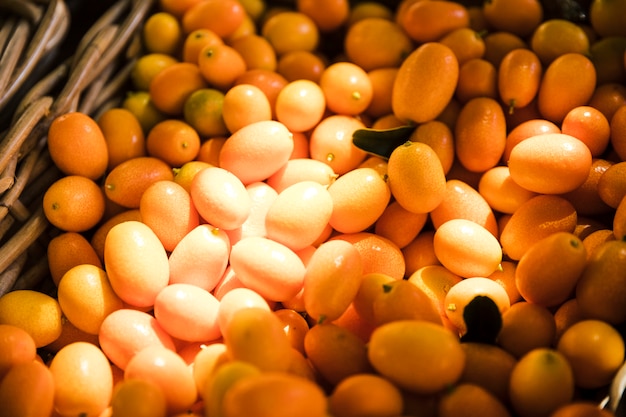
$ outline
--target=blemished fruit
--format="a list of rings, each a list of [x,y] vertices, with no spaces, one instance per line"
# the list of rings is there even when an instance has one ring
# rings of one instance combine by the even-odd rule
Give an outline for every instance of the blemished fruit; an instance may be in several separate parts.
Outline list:
[[[626,313],[626,182],[622,178],[626,146],[625,0],[593,0],[575,10],[550,10],[537,0],[492,0],[471,6],[456,0],[401,1],[295,0],[292,5],[272,0],[157,0],[123,53],[132,61],[121,74],[130,90],[96,108],[77,101],[71,111],[46,121],[48,138],[36,144],[27,136],[4,147],[3,185],[15,178],[14,190],[3,193],[1,231],[8,237],[0,252],[0,416],[177,417],[336,417],[447,416],[558,417],[614,415],[599,406],[624,362]],[[8,267],[5,254],[25,253]],[[12,233],[31,213],[37,220]],[[51,170],[30,155],[47,157]]]

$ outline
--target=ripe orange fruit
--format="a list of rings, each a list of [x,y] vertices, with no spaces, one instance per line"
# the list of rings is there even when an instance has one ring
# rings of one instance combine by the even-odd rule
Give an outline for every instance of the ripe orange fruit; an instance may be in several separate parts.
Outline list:
[[[66,232],[58,235],[51,239],[47,247],[47,251],[48,265],[53,282],[57,285],[64,273],[74,266],[82,264],[89,264],[102,267],[102,263],[95,250],[86,237],[76,232]]]
[[[438,300],[430,297],[428,293],[421,287],[407,280],[395,280],[391,282],[383,284],[381,289],[377,296],[373,299],[373,307],[374,324],[379,326],[385,323],[401,320],[412,319],[428,321],[437,324],[442,324],[442,318],[440,313]]]
[[[156,345],[145,348],[135,354],[130,360],[124,370],[124,380],[139,379],[152,381],[160,388],[164,396],[168,414],[172,415],[176,413],[185,412],[194,404],[198,396],[196,385],[188,366],[178,353],[163,346]]]
[[[504,253],[513,260],[519,260],[532,244],[556,232],[573,232],[577,221],[577,214],[575,208],[564,198],[554,195],[546,195],[540,194],[523,203],[513,214],[501,230],[500,241]]]
[[[257,122],[262,121],[271,120],[272,116],[272,110],[271,105],[265,94],[259,87],[248,84],[238,84],[229,89],[224,98],[222,112],[224,123],[230,132],[233,133],[245,126]]]
[[[457,336],[441,325],[421,320],[401,320],[387,323],[377,327],[372,334],[368,346],[367,354],[370,362],[376,371],[401,388],[419,394],[432,394],[440,392],[447,386],[456,382],[460,379],[465,363],[465,354]]]
[[[372,374],[357,374],[346,378],[336,385],[328,398],[329,411],[335,415],[347,416],[368,415],[376,416],[389,415],[400,415],[404,408],[404,401],[402,393],[398,387],[393,384],[387,379],[378,375]]]
[[[368,360],[365,341],[350,330],[330,322],[315,325],[309,329],[304,338],[304,344],[305,352],[317,373],[331,386],[335,386],[349,376],[364,373],[371,373],[372,368]]]
[[[233,133],[226,141],[220,150],[219,159],[219,167],[233,174],[245,185],[266,179],[275,173],[288,161],[294,146],[292,135],[285,125],[277,121],[271,120],[263,120],[246,125]]]
[[[105,270],[93,265],[83,264],[74,267],[64,274],[59,284],[57,298],[64,315],[78,329],[90,334],[98,334],[101,325],[105,317],[112,312],[124,307],[123,303],[112,288]]]
[[[610,240],[599,246],[590,258],[586,267],[576,286],[576,297],[579,307],[586,318],[599,319],[612,324],[616,324],[622,322],[626,316],[626,309],[623,303],[619,302],[623,294],[623,276],[618,272],[624,263],[626,251],[626,242],[619,240]],[[602,282],[602,288],[598,288],[598,282]]]
[[[450,48],[440,43],[426,43],[415,49],[401,64],[395,81],[392,96],[392,106],[394,114],[403,121],[411,121],[419,124],[434,119],[441,114],[453,96],[458,79],[459,65],[456,57]],[[418,2],[413,6],[418,6],[423,2]],[[446,3],[438,1],[434,3]]]
[[[276,72],[289,81],[295,81],[301,79],[309,80],[318,83],[323,71],[326,67],[326,60],[320,55],[310,51],[296,50],[297,51],[288,52],[284,54],[278,59]]]
[[[278,371],[283,372],[288,369],[290,355],[287,354],[293,349],[283,329],[282,321],[271,311],[258,307],[247,307],[235,311],[225,327],[221,330],[228,354],[233,360],[241,360],[253,364],[263,371]]]
[[[134,355],[148,346],[159,345],[174,351],[176,347],[172,338],[158,323],[153,315],[133,308],[125,308],[109,314],[103,322],[98,337],[98,341],[101,349],[113,364],[122,370],[126,368],[129,361]]]
[[[64,231],[71,232],[84,232],[94,227],[103,218],[105,207],[105,200],[101,188],[92,180],[86,177],[78,175],[70,175],[61,178],[52,184],[46,191],[43,198],[43,210],[46,217],[53,225]]]
[[[186,62],[197,63],[201,51],[206,45],[220,44],[224,43],[223,39],[213,31],[208,29],[197,29],[186,35],[182,48],[182,60]]]
[[[542,21],[544,16],[542,4],[535,0],[518,0],[514,2],[495,0],[483,4],[482,9],[485,21],[496,31],[505,31],[516,35],[525,38],[532,34]]]
[[[359,233],[341,234],[335,235],[330,239],[339,239],[346,240],[354,244],[358,251],[361,253],[364,264],[364,274],[368,273],[377,272],[386,274],[398,279],[403,278],[406,270],[403,256],[400,248],[388,239],[370,232],[357,232]]]
[[[145,156],[131,159],[122,163],[108,173],[104,184],[106,197],[112,201],[122,206],[129,208],[139,208],[141,196],[147,187],[158,180],[173,180],[174,175],[171,167],[163,161],[155,157]]]
[[[142,37],[143,43],[149,53],[160,53],[170,55],[174,55],[178,50],[182,44],[183,36],[181,24],[177,17],[165,11],[153,13],[147,18],[142,27]]]
[[[544,348],[551,347],[555,336],[556,328],[556,323],[553,315],[550,310],[546,307],[525,301],[520,301],[513,304],[502,316],[502,327],[497,339],[497,344],[518,359],[535,348]]]
[[[589,15],[592,28],[602,37],[611,36],[626,36],[626,32],[624,28],[625,21],[624,18],[625,5],[623,1],[610,2],[597,0],[595,0],[590,3]]]
[[[237,50],[246,63],[246,69],[264,69],[272,71],[275,71],[277,67],[277,59],[276,54],[271,45],[267,39],[257,34],[247,34],[249,35],[241,36],[229,43],[236,50]]]
[[[145,137],[140,122],[134,114],[125,108],[111,108],[103,113],[97,121],[103,134],[107,144],[108,154],[108,168],[109,170],[116,166],[120,163],[132,158],[141,156],[145,156],[146,151],[145,146]]]
[[[568,112],[578,106],[586,104],[593,94],[597,82],[596,72],[591,60],[581,53],[566,53],[554,59],[546,69],[537,94],[537,103],[539,111],[543,117],[556,123],[561,123]]]
[[[403,208],[397,201],[389,203],[374,225],[376,234],[384,237],[390,240],[394,243],[401,249],[410,244],[418,235],[424,227],[428,218],[427,213],[413,213]]]
[[[330,226],[337,231],[343,233],[355,233],[365,231],[368,227],[372,226],[385,210],[391,198],[391,192],[387,182],[378,172],[371,168],[357,168],[339,177],[329,185],[328,191],[332,200],[332,211],[329,221]]]
[[[265,94],[269,100],[272,110],[273,117],[275,117],[275,104],[277,96],[280,91],[289,81],[284,76],[277,72],[259,69],[254,70],[246,70],[246,72],[235,79],[235,85],[240,84],[251,84],[260,88]]]
[[[279,57],[286,53],[300,50],[309,51],[313,51],[318,47],[320,36],[319,30],[313,19],[303,13],[296,11],[289,11],[285,10],[270,16],[265,20],[261,27],[261,35],[267,38],[272,45],[276,53]]]
[[[478,97],[470,100],[463,105],[458,116],[455,127],[455,154],[458,161],[468,170],[474,172],[483,172],[497,165],[501,158],[505,148],[507,134],[505,117],[501,105],[494,99],[486,97]]]
[[[348,28],[344,39],[344,46],[345,52],[350,61],[359,66],[366,71],[382,68],[397,67],[402,63],[403,59],[411,53],[413,49],[412,41],[399,25],[395,22],[385,18],[369,17],[355,23]]]
[[[130,74],[130,78],[135,88],[141,91],[148,91],[150,83],[154,76],[163,69],[172,64],[179,61],[174,56],[163,53],[147,53],[147,54],[140,56],[135,63]]]
[[[623,364],[625,351],[624,341],[618,331],[612,326],[604,321],[588,319],[577,322],[565,330],[558,341],[557,348],[568,360],[572,367],[575,382],[577,387],[592,389],[609,385],[616,373]]]
[[[492,63],[483,58],[473,58],[460,65],[458,80],[454,96],[462,105],[471,99],[477,97],[484,97],[497,98],[498,93],[497,86],[497,69]]]
[[[327,163],[337,175],[342,175],[355,168],[364,160],[367,154],[362,149],[358,148],[353,144],[352,137],[354,131],[366,127],[361,119],[353,116],[334,114],[322,119],[310,134],[309,138],[310,158]]]
[[[493,394],[502,401],[508,402],[508,389],[510,376],[517,359],[511,354],[497,345],[475,342],[465,342],[460,345],[465,352],[466,362],[461,378],[458,383],[467,383],[479,385]]]
[[[117,384],[112,394],[111,405],[111,410],[114,416],[129,417],[165,416],[167,411],[164,394],[159,386],[155,383],[146,379],[125,379]]]
[[[184,32],[188,34],[199,29],[208,29],[214,32],[223,39],[234,33],[244,20],[245,14],[245,9],[239,1],[231,0],[208,0],[206,1],[199,1],[187,9],[182,16],[182,25]]]
[[[151,101],[158,110],[168,115],[177,116],[181,115],[183,112],[185,100],[196,90],[207,87],[207,83],[197,63],[185,62],[177,62],[165,68],[155,75],[150,83],[149,90]]]
[[[610,120],[610,127],[611,131],[610,138],[610,142],[614,150],[622,161],[626,155],[626,134],[624,134],[624,128],[626,125],[626,104],[620,106],[615,112]]]
[[[329,110],[337,114],[350,115],[357,115],[365,111],[371,102],[373,93],[371,81],[364,69],[351,62],[337,62],[326,67],[322,73],[319,81],[319,85],[324,93],[326,100],[326,105]]]
[[[108,147],[102,131],[96,121],[88,115],[80,112],[69,112],[55,118],[50,125],[47,138],[47,143],[50,156],[57,167],[66,175],[80,175],[95,180],[99,178],[105,173],[108,163]]]
[[[512,50],[520,48],[528,48],[526,41],[520,37],[508,31],[495,31],[489,33],[484,37],[485,47],[485,52],[483,58],[498,68],[504,56]]]
[[[328,401],[323,391],[318,385],[306,378],[284,372],[268,372],[243,378],[235,383],[224,395],[223,405],[224,415],[231,417],[244,417],[252,415],[260,417],[288,417],[297,415],[304,417],[323,417],[327,415]]]
[[[198,59],[198,67],[201,75],[210,86],[219,90],[225,91],[232,87],[238,77],[245,73],[247,69],[245,60],[239,51],[232,47],[226,44],[209,44],[200,51]]]
[[[399,19],[399,23],[411,38],[418,43],[426,43],[436,41],[440,39],[445,35],[455,29],[469,26],[469,15],[466,7],[461,4],[437,0],[433,2],[427,2],[415,1],[408,5],[402,13],[397,13]]]
[[[35,342],[31,335],[27,331],[20,327],[8,324],[0,324],[0,351],[2,354],[0,357],[0,379],[2,379],[11,368],[17,364],[30,362],[35,360],[37,354]]]
[[[201,144],[201,140],[199,134],[192,126],[185,122],[178,119],[166,119],[156,124],[148,133],[146,140],[146,149],[148,156],[160,159],[172,167],[180,167],[184,164],[193,160],[198,155]]]
[[[310,17],[315,23],[321,32],[331,32],[338,29],[345,24],[349,16],[351,8],[351,3],[347,0],[298,0],[296,3],[296,9],[300,12]]]
[[[470,383],[459,383],[445,392],[438,403],[438,416],[443,417],[447,417],[467,415],[467,416],[479,414],[497,417],[508,417],[511,415],[504,402],[486,389],[479,385]]]
[[[564,19],[553,18],[544,21],[533,31],[529,43],[530,48],[537,54],[542,63],[546,67],[557,58],[562,55],[570,53],[587,54],[589,51],[589,39],[581,26]]]
[[[400,205],[410,212],[419,213],[426,213],[431,211],[441,203],[445,195],[446,185],[446,179],[440,159],[431,147],[424,143],[408,141],[394,150],[389,157],[387,170],[388,182],[392,195]]]
[[[500,98],[508,107],[509,113],[513,113],[517,108],[522,108],[530,104],[537,95],[543,73],[543,68],[538,56],[532,51],[528,49],[520,48],[509,52],[503,57],[498,70],[498,90]]]
[[[76,342],[68,345],[59,350],[50,363],[49,368],[54,381],[54,406],[56,411],[63,415],[74,415],[78,414],[95,415],[100,415],[110,403],[113,389],[113,375],[111,366],[108,359],[100,348],[90,343],[82,342]]]
[[[452,272],[463,277],[487,277],[496,270],[502,260],[502,250],[497,238],[488,230],[479,224],[470,220],[462,218],[453,218],[440,225],[435,232],[433,243],[436,256],[443,265]]]
[[[107,235],[104,250],[105,268],[110,282],[116,294],[127,303],[139,307],[149,307],[153,305],[156,297],[162,288],[166,286],[169,280],[169,271],[167,255],[163,245],[153,231],[146,224],[136,221],[127,221],[113,226]]]
[[[315,251],[307,263],[303,286],[303,298],[305,309],[308,315],[319,323],[326,320],[333,321],[339,318],[347,309],[358,291],[363,269],[361,255],[351,243],[339,240],[323,242]]]
[[[460,66],[472,59],[482,59],[485,51],[485,46],[482,34],[468,27],[462,27],[454,30],[447,34],[438,41],[439,42],[449,47],[454,53]]]
[[[298,251],[304,249],[310,245],[314,244],[327,227],[333,211],[333,200],[332,195],[323,185],[313,181],[300,181],[286,188],[277,194],[265,212],[265,231],[267,237],[285,245],[293,250]]]
[[[109,230],[113,225],[129,220],[135,220],[140,221],[141,217],[138,207],[137,209],[131,209],[123,211],[111,217],[99,225],[93,233],[89,241],[89,242],[99,258],[100,262],[104,262],[104,243]]]
[[[290,82],[281,89],[276,98],[274,109],[277,120],[285,125],[291,132],[305,132],[314,128],[322,119],[326,110],[326,99],[323,91],[319,84],[310,80],[299,79]]]
[[[517,288],[524,299],[535,304],[548,307],[555,307],[566,301],[572,293],[587,263],[587,253],[581,239],[569,232],[555,232],[530,246],[519,260],[516,270],[515,278]],[[559,259],[559,264],[549,261]]]
[[[34,359],[28,362],[17,363],[6,373],[0,381],[0,399],[3,405],[0,416],[5,417],[19,416],[38,417],[46,417],[52,415],[54,408],[55,383],[52,375],[47,366]]]
[[[527,417],[543,415],[548,415],[562,406],[572,401],[574,397],[574,382],[572,369],[566,357],[555,349],[549,348],[537,348],[529,352],[518,360],[511,374],[509,389],[510,400],[514,411],[521,417]]]
[[[195,207],[193,206],[189,192],[172,180],[163,180],[151,184],[142,194],[139,206],[141,220],[152,229],[168,252],[173,251],[180,241],[192,230],[200,224],[200,217]]]
[[[508,162],[511,178],[522,187],[530,191],[545,194],[561,194],[572,191],[582,185],[588,178],[592,163],[591,151],[582,141],[572,136],[561,133],[552,133],[530,137],[513,147]]]

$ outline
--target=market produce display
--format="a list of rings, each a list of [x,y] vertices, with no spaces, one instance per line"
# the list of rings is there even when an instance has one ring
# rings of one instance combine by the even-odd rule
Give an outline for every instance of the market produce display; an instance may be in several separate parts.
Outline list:
[[[122,95],[87,112],[74,108],[56,114],[46,127],[45,149],[60,176],[42,191],[40,208],[53,233],[46,245],[47,286],[0,291],[0,417],[411,417],[605,417],[626,415],[621,399],[626,376],[626,0],[550,4],[531,0],[489,0],[482,4],[441,0],[360,1],[336,0],[156,0],[141,24]]]

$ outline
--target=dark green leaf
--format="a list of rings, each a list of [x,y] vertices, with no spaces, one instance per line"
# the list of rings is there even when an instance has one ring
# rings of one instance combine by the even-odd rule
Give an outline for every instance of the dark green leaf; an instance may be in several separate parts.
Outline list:
[[[375,129],[369,128],[357,129],[353,134],[353,141],[354,145],[368,153],[386,159],[388,159],[394,149],[407,141],[415,129],[416,125],[407,125],[394,128],[386,129]]]
[[[486,296],[478,295],[466,306],[463,313],[463,317],[468,331],[461,337],[461,342],[476,342],[492,344],[496,344],[496,339],[502,327],[502,318],[498,306],[490,297]]]

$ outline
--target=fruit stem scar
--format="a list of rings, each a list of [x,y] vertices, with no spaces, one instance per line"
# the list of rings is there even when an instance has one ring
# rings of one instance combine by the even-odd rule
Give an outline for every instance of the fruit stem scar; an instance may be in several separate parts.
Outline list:
[[[578,248],[579,246],[579,242],[577,240],[573,239],[571,240],[570,241],[570,245],[575,248]]]
[[[335,158],[335,155],[333,153],[329,153],[328,155],[327,153],[326,159],[328,162],[332,162]]]
[[[453,312],[457,310],[456,304],[455,303],[451,303],[447,306],[447,310]]]
[[[111,191],[115,189],[115,186],[112,184],[107,184],[105,185],[106,189]]]
[[[327,316],[322,314],[317,321],[317,324],[321,324],[326,320]]]
[[[388,284],[384,284],[382,285],[383,291],[384,293],[388,293],[392,290],[392,286]]]
[[[59,203],[56,202],[52,204],[52,209],[54,210],[58,210],[60,207]]]
[[[361,99],[361,95],[360,92],[356,91],[355,90],[352,94],[352,98],[355,100],[359,100]]]

